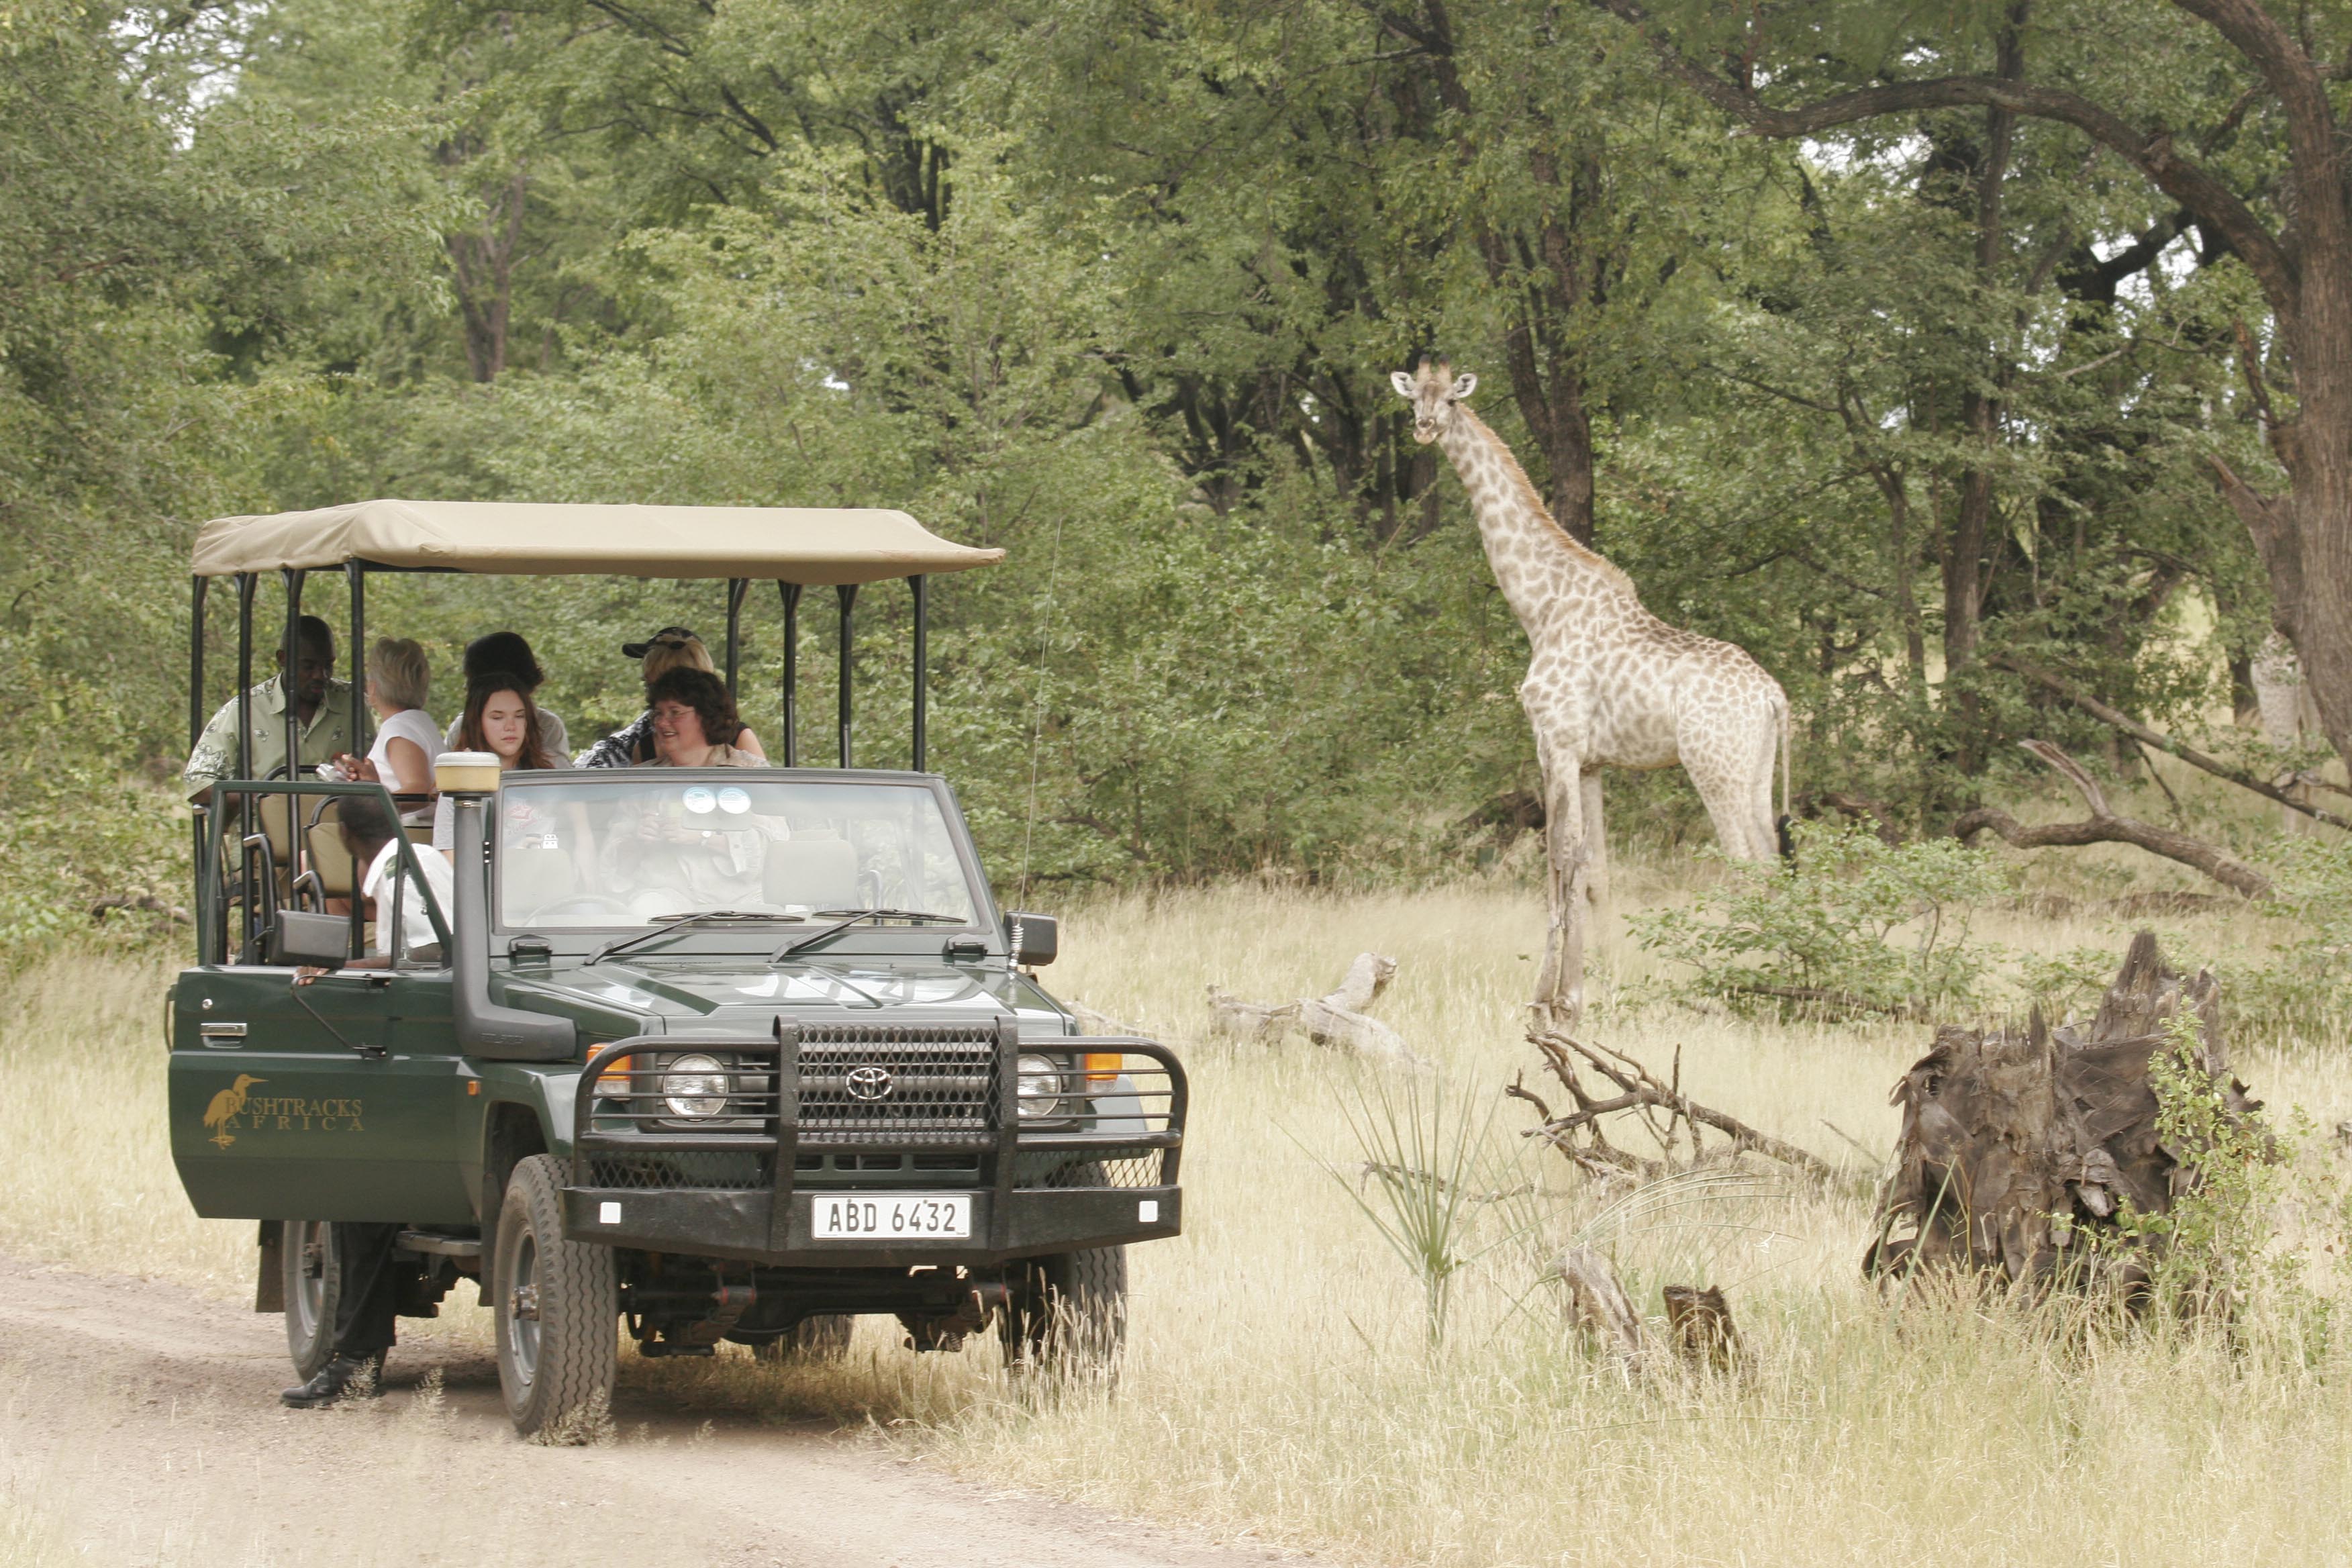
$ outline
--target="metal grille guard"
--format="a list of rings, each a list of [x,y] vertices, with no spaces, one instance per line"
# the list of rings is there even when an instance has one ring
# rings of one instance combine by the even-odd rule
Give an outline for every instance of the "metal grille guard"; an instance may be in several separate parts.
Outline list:
[[[571,1186],[590,1188],[593,1156],[726,1152],[769,1155],[770,1248],[786,1250],[798,1154],[804,1141],[801,1115],[802,1023],[779,1016],[767,1040],[687,1036],[635,1037],[604,1045],[591,1055],[575,1085]],[[992,1126],[961,1132],[927,1128],[889,1135],[827,1131],[821,1146],[877,1152],[971,1151],[993,1155],[990,1246],[1006,1246],[1020,1154],[1116,1155],[1144,1150],[1163,1151],[1162,1184],[1175,1186],[1188,1100],[1186,1077],[1173,1051],[1155,1041],[1120,1037],[1020,1039],[1017,1019],[993,1019]],[[1074,1056],[1113,1053],[1149,1059],[1165,1074],[1164,1106],[1143,1114],[1159,1127],[1097,1132],[1024,1129],[1017,1115],[1017,1057],[1026,1051]],[[725,1074],[729,1110],[741,1103],[745,1113],[713,1116],[730,1130],[597,1131],[595,1112],[598,1081],[634,1058],[699,1053],[733,1057],[739,1064]],[[818,1049],[838,1050],[844,1027],[829,1021],[815,1027]],[[685,1120],[635,1114],[633,1121]],[[877,1036],[911,1032],[881,1028]]]

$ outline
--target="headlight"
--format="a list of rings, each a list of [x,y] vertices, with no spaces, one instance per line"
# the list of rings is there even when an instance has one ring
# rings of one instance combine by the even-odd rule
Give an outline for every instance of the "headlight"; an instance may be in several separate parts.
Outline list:
[[[1038,1119],[1058,1114],[1066,1084],[1063,1068],[1052,1059],[1041,1056],[1024,1054],[1016,1059],[1016,1096],[1018,1115],[1024,1119]]]
[[[670,1114],[683,1118],[703,1118],[721,1115],[726,1106],[729,1089],[728,1072],[719,1061],[709,1056],[698,1054],[680,1057],[668,1063],[660,1079],[660,1093]]]

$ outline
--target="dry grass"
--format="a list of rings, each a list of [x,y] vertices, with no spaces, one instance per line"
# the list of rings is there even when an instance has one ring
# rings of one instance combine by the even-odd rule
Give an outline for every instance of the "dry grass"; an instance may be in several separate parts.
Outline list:
[[[985,1351],[919,1358],[871,1321],[842,1364],[774,1369],[743,1358],[628,1364],[624,1384],[773,1419],[820,1415],[990,1479],[1374,1561],[1438,1564],[1927,1562],[2320,1563],[2352,1559],[2352,1356],[2284,1313],[2258,1318],[2232,1341],[2060,1331],[1997,1308],[1885,1305],[1859,1279],[1872,1162],[1895,1135],[1886,1089],[1925,1044],[1920,1027],[1773,1023],[1609,1003],[1648,973],[1646,955],[1606,936],[1596,952],[1596,1036],[1661,1066],[1681,1050],[1683,1081],[1704,1100],[1812,1149],[1850,1174],[1828,1192],[1783,1186],[1604,1234],[1651,1313],[1666,1279],[1725,1285],[1751,1352],[1743,1376],[1633,1390],[1563,1333],[1540,1261],[1596,1208],[1576,1178],[1517,1139],[1524,1107],[1496,1117],[1496,1152],[1541,1185],[1532,1228],[1468,1270],[1441,1352],[1423,1347],[1418,1286],[1332,1175],[1360,1157],[1345,1131],[1348,1066],[1311,1047],[1190,1047],[1195,1119],[1185,1159],[1188,1234],[1134,1251],[1133,1348],[1119,1389],[1024,1390],[994,1370]],[[1188,1039],[1206,1025],[1205,984],[1272,999],[1322,992],[1358,950],[1394,953],[1402,968],[1379,1011],[1463,1091],[1487,1097],[1532,1058],[1518,1032],[1543,922],[1534,897],[1509,886],[1471,887],[1335,900],[1253,888],[1105,900],[1070,911],[1056,991]],[[188,1219],[162,1143],[161,971],[121,965],[21,976],[0,1008],[0,1049],[17,1110],[0,1153],[0,1241],[14,1250],[177,1278],[223,1295],[247,1289],[248,1231]],[[2119,949],[2134,921],[2095,905],[2126,889],[2192,885],[2124,852],[2095,852],[2036,868],[2043,888],[2066,876],[2084,913],[1991,915],[1982,933],[2021,950]],[[2237,1040],[2241,1073],[2274,1106],[2300,1105],[2324,1128],[2352,1114],[2352,1064],[2341,1046],[2279,1052]],[[2228,910],[2156,921],[2178,963],[2261,957],[2276,934],[2261,916]],[[1684,857],[1618,868],[1621,905],[1684,899],[1696,875]]]

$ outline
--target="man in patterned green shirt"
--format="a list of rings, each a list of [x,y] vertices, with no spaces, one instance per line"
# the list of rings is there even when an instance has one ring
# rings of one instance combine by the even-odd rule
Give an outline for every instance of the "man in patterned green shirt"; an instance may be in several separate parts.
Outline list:
[[[311,766],[358,750],[352,690],[349,683],[332,679],[335,652],[332,633],[323,618],[305,615],[299,623],[299,657],[294,662],[291,681],[299,726],[299,763]],[[243,777],[265,778],[286,761],[285,691],[289,682],[287,652],[281,647],[277,654],[278,676],[250,689],[250,763]],[[236,742],[237,702],[233,696],[208,722],[183,773],[189,797],[201,800],[219,779],[238,776],[239,762]]]

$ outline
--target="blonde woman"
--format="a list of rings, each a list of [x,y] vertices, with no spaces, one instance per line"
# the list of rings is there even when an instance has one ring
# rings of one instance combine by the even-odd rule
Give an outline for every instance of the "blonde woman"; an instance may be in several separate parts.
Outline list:
[[[648,689],[664,676],[677,669],[693,669],[716,676],[716,668],[704,644],[693,631],[676,626],[662,628],[646,640],[622,645],[625,656],[641,659],[641,676]],[[578,758],[577,765],[583,767],[622,767],[640,765],[653,761],[658,753],[651,702],[633,723],[602,740]],[[754,732],[744,726],[732,742],[734,750],[764,763],[765,752]]]
[[[432,761],[443,748],[442,730],[425,710],[430,692],[430,668],[424,647],[414,639],[381,638],[372,647],[366,665],[365,698],[378,722],[373,744],[364,760],[345,755],[335,760],[346,777],[380,782],[396,795],[428,795],[434,793]]]

